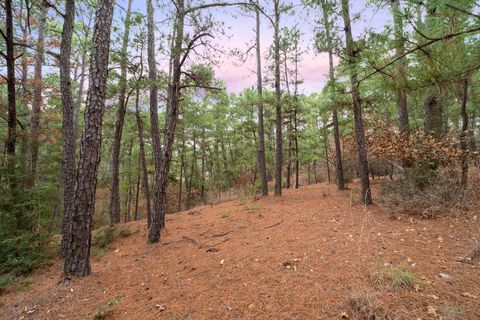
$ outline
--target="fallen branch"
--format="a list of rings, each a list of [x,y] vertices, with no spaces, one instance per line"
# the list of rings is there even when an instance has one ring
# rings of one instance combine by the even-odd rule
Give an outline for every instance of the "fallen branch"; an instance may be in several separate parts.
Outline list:
[[[211,237],[220,237],[228,235],[231,231],[226,231],[228,232],[223,232],[211,235],[213,236]]]
[[[283,218],[282,220],[272,225],[266,227],[263,229],[267,229],[275,227],[283,223],[284,222]]]

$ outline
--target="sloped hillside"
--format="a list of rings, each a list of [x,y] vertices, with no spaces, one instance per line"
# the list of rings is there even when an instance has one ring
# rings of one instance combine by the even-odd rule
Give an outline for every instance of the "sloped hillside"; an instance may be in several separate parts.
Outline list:
[[[161,245],[147,245],[145,220],[127,225],[133,233],[116,239],[105,254],[94,259],[92,276],[82,279],[73,278],[67,283],[60,283],[61,265],[58,261],[49,269],[34,276],[30,285],[19,292],[10,292],[0,297],[1,305],[0,318],[7,319],[480,319],[480,264],[478,260],[461,260],[474,245],[475,233],[468,219],[445,218],[434,220],[417,220],[407,216],[392,217],[374,205],[366,209],[358,205],[351,205],[351,192],[337,193],[333,185],[319,184],[295,190],[287,190],[282,198],[270,197],[255,201],[244,199],[199,208],[169,216]]]

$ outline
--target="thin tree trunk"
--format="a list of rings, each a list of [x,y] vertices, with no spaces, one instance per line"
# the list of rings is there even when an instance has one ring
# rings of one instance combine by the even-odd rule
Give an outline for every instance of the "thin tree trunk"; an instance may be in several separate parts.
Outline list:
[[[287,131],[288,149],[287,156],[288,156],[286,168],[286,186],[285,186],[288,190],[291,186],[291,152],[292,146],[290,134],[291,121],[289,120],[287,127],[288,133]]]
[[[280,79],[280,37],[279,33],[280,15],[280,0],[274,0],[274,9],[275,13],[274,26],[274,52],[275,94],[275,107],[276,115],[275,119],[276,129],[276,141],[275,174],[275,196],[280,196],[282,193],[282,175],[283,153],[282,122],[281,94]]]
[[[268,195],[268,184],[266,164],[265,151],[265,140],[264,117],[263,89],[262,78],[261,52],[260,33],[260,11],[256,7],[256,51],[257,73],[257,90],[259,102],[258,103],[258,162],[259,172],[261,184],[261,192],[263,196]],[[259,1],[257,0],[257,6],[259,6]]]
[[[71,48],[73,29],[75,14],[75,0],[66,0],[64,20],[60,50],[59,66],[60,78],[60,83],[63,121],[62,122],[63,148],[63,165],[62,163],[63,173],[64,196],[63,205],[63,218],[62,243],[60,256],[64,259],[71,249],[67,247],[70,243],[72,217],[74,208],[73,202],[75,191],[76,168],[75,170],[76,161],[75,157],[76,139],[74,117],[74,109],[72,97],[72,93],[70,73],[71,65],[70,59],[71,55]]]
[[[130,221],[130,217],[132,193],[132,184],[131,173],[132,167],[131,163],[133,144],[133,136],[132,136],[129,147],[128,159],[127,176],[128,185],[127,192],[125,211],[125,222],[126,222]]]
[[[191,206],[191,197],[192,185],[194,173],[196,166],[196,143],[195,128],[193,128],[193,148],[192,159],[189,182],[187,189],[187,208],[188,210]]]
[[[337,184],[339,192],[345,190],[345,182],[344,178],[342,158],[340,136],[339,128],[338,113],[337,106],[335,105],[333,106],[332,117],[334,138],[335,148],[336,168]],[[322,0],[321,5],[322,5],[323,19],[327,41],[329,61],[329,70],[330,92],[333,96],[334,92],[335,77],[334,72],[333,51],[332,34],[331,36],[332,29],[332,25],[328,18],[330,12],[326,0]]]
[[[160,241],[160,229],[165,226],[166,200],[166,195],[168,184],[168,176],[172,154],[172,149],[174,141],[175,133],[179,110],[180,92],[181,62],[182,49],[184,34],[185,9],[184,0],[177,0],[177,13],[175,29],[175,44],[172,53],[173,57],[172,62],[172,80],[169,88],[171,91],[169,106],[167,110],[165,121],[164,146],[161,153],[160,165],[159,182],[155,184],[155,196],[157,200],[154,203],[154,211],[152,225],[150,229],[148,239],[149,243],[156,243]]]
[[[113,11],[115,2],[111,0],[102,0],[98,2],[94,28],[90,66],[90,87],[88,91],[85,115],[85,124],[81,142],[80,156],[77,173],[73,212],[69,230],[71,234],[69,240],[68,251],[65,258],[64,271],[64,276],[85,276],[91,274],[90,258],[91,236],[93,216],[95,205],[95,199],[97,176],[97,170],[100,160],[101,132],[107,85],[110,40]]]
[[[203,128],[202,131],[202,140],[201,149],[202,147],[201,155],[202,159],[201,160],[201,198],[202,204],[205,204],[205,174],[206,176],[205,167],[206,150],[205,139],[205,128]]]
[[[119,189],[120,181],[119,169],[120,165],[120,153],[122,136],[127,104],[127,60],[129,40],[132,0],[128,0],[128,7],[125,20],[122,48],[120,52],[120,67],[121,71],[119,83],[119,97],[116,122],[115,127],[115,131],[112,149],[112,183],[109,208],[110,220],[110,226],[120,222],[120,193]]]
[[[48,8],[43,0],[40,4],[40,11],[38,24],[37,48],[35,57],[33,101],[32,108],[32,135],[31,158],[31,170],[30,185],[35,185],[37,170],[37,164],[39,148],[39,143],[38,139],[40,127],[40,115],[43,102],[42,96],[43,84],[42,71],[44,59],[44,45],[45,23]]]
[[[161,171],[164,169],[161,165],[161,157],[162,157],[159,127],[158,122],[158,95],[157,72],[157,68],[155,54],[155,34],[154,9],[152,0],[147,0],[147,27],[148,31],[147,33],[148,43],[147,48],[148,60],[150,99],[150,121],[154,164],[155,170],[153,182],[153,189],[155,190],[161,183]],[[154,192],[153,207],[151,222],[155,220],[155,216],[158,211],[159,201],[160,201],[158,192]]]
[[[471,123],[470,136],[470,140],[469,145],[470,143],[470,149],[473,151],[477,151],[476,140],[475,141],[476,119],[476,113],[474,110],[471,115]]]
[[[324,137],[325,159],[325,165],[326,163],[328,181],[330,184],[331,180],[330,164],[329,157],[329,152],[328,135],[326,130],[326,126],[325,128]]]
[[[355,134],[357,142],[357,147],[359,160],[361,183],[361,202],[367,205],[373,203],[372,199],[368,171],[368,162],[363,123],[361,101],[356,66],[357,60],[352,33],[351,26],[349,8],[349,0],[342,0],[342,13],[344,22],[346,39],[346,48],[348,59],[348,63],[350,67],[350,77],[355,125]]]
[[[152,216],[151,207],[151,201],[149,185],[148,178],[148,172],[146,162],[145,147],[143,135],[143,122],[140,115],[140,108],[139,103],[140,89],[137,87],[136,91],[135,112],[138,130],[139,147],[140,155],[139,153],[143,176],[143,186],[144,194],[146,202],[147,210],[147,224],[149,228],[151,224],[151,214]]]
[[[185,157],[185,133],[183,129],[182,136],[182,143],[181,158],[180,169],[179,188],[178,203],[178,207],[177,211],[181,211],[181,206],[183,182],[183,177]]]
[[[13,15],[12,0],[6,0],[4,5],[6,14],[6,32],[4,38],[6,45],[7,80],[8,102],[8,128],[7,139],[5,145],[6,153],[9,158],[9,163],[13,164],[15,154],[17,134],[16,129],[16,99],[15,76],[15,56],[14,47],[13,24]],[[15,171],[14,165],[11,165],[12,175],[15,175]]]
[[[86,72],[88,52],[88,41],[90,32],[91,18],[90,16],[88,23],[85,33],[85,41],[83,44],[83,48],[82,52],[80,77],[78,90],[74,108],[74,129],[78,128],[78,124],[80,115],[81,104],[84,90],[86,76]],[[75,136],[77,136],[77,133],[75,129]],[[77,137],[75,137],[75,141],[77,141]]]
[[[138,219],[139,200],[139,195],[141,176],[141,161],[139,157],[139,162],[137,176],[136,190],[135,201],[134,217],[134,221],[137,221]]]
[[[468,134],[467,136],[468,124],[468,116],[467,112],[468,86],[468,80],[464,78],[463,83],[463,87],[461,108],[460,113],[462,120],[462,125],[460,137],[460,145],[462,152],[466,153],[467,149],[467,142]],[[462,156],[461,165],[461,185],[463,189],[466,189],[468,184],[468,159],[466,154]]]
[[[404,134],[408,133],[409,127],[409,121],[407,100],[407,96],[405,88],[405,59],[401,59],[396,66],[397,70],[396,81],[397,108],[398,112],[398,125],[400,133]],[[397,56],[403,56],[405,52],[405,38],[403,28],[403,17],[400,8],[400,0],[393,0],[391,3],[394,23],[395,49]]]

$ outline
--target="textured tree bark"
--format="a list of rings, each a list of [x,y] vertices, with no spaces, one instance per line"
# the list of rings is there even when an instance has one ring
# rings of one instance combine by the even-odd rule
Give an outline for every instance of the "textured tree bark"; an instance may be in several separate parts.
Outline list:
[[[425,135],[431,135],[436,138],[441,138],[444,133],[443,110],[438,93],[433,93],[432,95],[428,96],[424,104],[424,129]]]
[[[338,111],[336,106],[333,106],[332,117],[334,138],[335,148],[337,185],[339,191],[345,190],[345,185],[343,169],[342,157],[341,148],[339,127],[338,116]],[[332,26],[328,18],[329,9],[326,0],[322,0],[321,2],[323,17],[323,19],[327,41],[329,61],[329,78],[332,94],[334,90],[335,78],[334,72],[333,53],[333,48],[331,30]]]
[[[16,99],[15,76],[15,56],[14,47],[13,24],[13,15],[12,0],[5,0],[5,4],[4,4],[6,16],[6,22],[5,20],[6,28],[5,36],[6,48],[7,80],[8,100],[8,117],[7,121],[8,127],[7,139],[5,144],[6,154],[10,157],[12,162],[15,155],[17,133],[16,132]],[[16,174],[13,170],[12,175]],[[14,170],[13,165],[12,168]]]
[[[182,190],[183,186],[183,177],[185,158],[185,133],[183,129],[182,136],[182,146],[181,153],[180,172],[179,183],[179,187],[178,204],[177,211],[181,211]]]
[[[342,0],[342,14],[344,22],[344,27],[346,38],[346,48],[348,59],[348,63],[350,67],[350,77],[353,105],[353,109],[355,124],[355,133],[357,144],[361,182],[361,202],[366,205],[373,203],[372,199],[368,171],[368,163],[367,152],[365,142],[365,136],[362,115],[361,100],[357,75],[356,64],[357,60],[351,28],[349,8],[349,0]]]
[[[39,146],[38,138],[40,126],[40,115],[43,102],[42,96],[43,84],[42,72],[44,59],[44,45],[45,23],[47,12],[47,8],[46,4],[43,0],[40,4],[40,10],[38,24],[37,46],[36,50],[35,59],[33,91],[32,116],[32,130],[31,159],[31,171],[30,184],[31,186],[35,185],[37,170],[37,165]]]
[[[141,165],[140,160],[139,158],[139,163],[137,175],[136,191],[135,200],[134,219],[134,221],[137,221],[138,219],[139,199],[140,188],[141,174]]]
[[[90,70],[89,86],[85,114],[85,123],[81,141],[79,162],[77,172],[73,211],[69,230],[71,234],[69,238],[68,250],[65,258],[64,269],[64,276],[85,276],[91,274],[90,258],[91,236],[93,215],[95,207],[95,198],[97,174],[97,170],[100,160],[101,132],[107,85],[110,37],[114,5],[114,0],[102,0],[98,2],[93,37]]]
[[[463,83],[462,100],[460,112],[461,117],[462,121],[462,126],[460,136],[460,147],[462,151],[466,153],[468,147],[467,142],[468,134],[467,129],[468,131],[468,123],[469,121],[467,111],[468,87],[468,80],[464,78]],[[461,185],[463,189],[466,189],[468,184],[468,159],[466,155],[463,155],[461,162]]]
[[[131,210],[132,192],[132,178],[131,180],[132,175],[131,171],[132,169],[132,158],[133,140],[134,140],[132,135],[130,142],[128,150],[128,155],[127,176],[127,186],[128,184],[127,193],[125,207],[125,214],[124,221],[127,222],[131,220],[131,216],[130,214]]]
[[[149,185],[148,176],[148,172],[146,162],[145,147],[143,135],[143,122],[140,115],[140,109],[139,102],[140,90],[138,87],[136,90],[135,113],[138,130],[138,134],[140,154],[140,159],[143,175],[143,186],[144,194],[146,202],[147,210],[147,224],[149,228],[151,224],[151,217],[152,213],[151,208],[151,201]]]
[[[161,148],[160,135],[158,121],[158,95],[157,72],[155,53],[155,33],[154,10],[152,0],[147,0],[147,53],[149,76],[150,104],[150,119],[153,154],[154,164],[155,170],[153,182],[153,189],[160,183],[160,174],[162,169],[161,164]],[[154,192],[154,209],[152,212],[152,219],[154,215],[160,199],[158,198],[159,194]]]
[[[260,11],[256,7],[256,51],[257,73],[257,90],[259,102],[258,103],[258,162],[259,172],[261,184],[261,194],[264,196],[268,195],[268,184],[266,164],[265,153],[265,140],[264,117],[263,89],[262,78],[261,52],[260,33]],[[257,0],[257,6],[259,5],[259,1]]]
[[[110,226],[120,222],[120,194],[119,190],[120,180],[119,174],[120,160],[120,154],[121,144],[126,108],[127,100],[126,96],[127,92],[127,60],[129,40],[132,0],[128,0],[128,6],[125,19],[123,40],[122,44],[122,48],[120,52],[120,66],[121,72],[119,82],[119,97],[117,113],[113,143],[112,148],[112,184],[110,196],[109,212],[110,216]]]
[[[276,130],[275,171],[275,190],[274,195],[279,197],[282,193],[282,176],[283,154],[282,122],[281,94],[280,79],[280,37],[279,33],[280,15],[280,0],[274,0],[274,9],[275,13],[274,24],[274,56],[275,90],[275,110],[276,114],[275,121]]]
[[[160,240],[160,230],[164,225],[166,209],[166,195],[168,184],[168,176],[172,154],[175,132],[179,110],[180,92],[181,62],[183,38],[184,38],[184,29],[185,9],[184,0],[177,0],[176,10],[177,8],[175,31],[175,44],[172,53],[173,57],[172,62],[172,80],[169,88],[171,93],[169,94],[170,99],[166,114],[165,122],[164,145],[161,154],[159,176],[159,183],[156,183],[154,187],[155,197],[154,208],[152,223],[149,233],[148,240],[149,243],[158,243]]]
[[[202,133],[201,154],[201,198],[202,204],[205,204],[206,199],[205,198],[205,187],[206,173],[205,169],[206,153],[205,131],[205,126],[202,129]]]
[[[191,196],[193,179],[194,173],[196,169],[196,143],[195,128],[193,128],[193,138],[192,136],[193,143],[193,147],[192,160],[190,170],[190,176],[187,188],[187,208],[188,210],[191,206]]]
[[[60,49],[59,67],[62,110],[63,121],[62,122],[63,148],[63,161],[62,165],[63,171],[64,198],[62,241],[60,256],[64,259],[69,250],[68,246],[70,242],[71,230],[70,231],[73,207],[73,202],[75,191],[75,185],[76,171],[75,167],[76,161],[75,156],[76,138],[74,118],[74,107],[72,97],[72,93],[70,73],[71,65],[70,59],[71,55],[71,46],[75,13],[75,0],[66,0],[64,19]]]
[[[400,133],[404,134],[408,133],[409,127],[409,121],[407,100],[407,96],[405,88],[405,59],[401,59],[396,65],[397,71],[396,85],[397,87],[396,92],[397,98],[398,124]],[[405,52],[405,40],[403,29],[403,17],[399,6],[401,1],[397,0],[391,1],[394,24],[395,47],[396,55],[401,57]]]
[[[328,151],[329,147],[328,142],[328,137],[326,132],[325,131],[324,138],[325,158],[325,163],[327,170],[327,177],[329,184],[331,181],[331,175],[329,161],[329,155]]]

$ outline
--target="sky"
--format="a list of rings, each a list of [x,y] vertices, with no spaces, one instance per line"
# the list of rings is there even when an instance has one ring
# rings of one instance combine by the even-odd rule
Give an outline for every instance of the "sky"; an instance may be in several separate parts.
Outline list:
[[[215,46],[222,49],[224,53],[220,54],[219,62],[214,68],[216,77],[224,81],[228,92],[238,93],[245,88],[253,87],[256,83],[256,76],[254,71],[256,67],[254,52],[245,63],[241,63],[240,59],[231,55],[231,51],[235,49],[243,51],[250,47],[255,35],[255,19],[253,15],[249,16],[243,15],[235,7],[209,9],[206,13],[210,13],[216,20],[224,24],[225,35],[217,34],[213,41]],[[326,83],[328,71],[328,55],[315,53],[313,45],[315,23],[321,12],[306,8],[302,4],[301,0],[290,0],[294,7],[295,14],[289,15],[282,15],[280,25],[289,28],[298,25],[303,35],[301,41],[302,48],[305,52],[299,66],[299,79],[304,80],[299,91],[306,93],[319,92]],[[391,20],[388,8],[376,5],[368,5],[366,0],[351,0],[351,17],[361,14],[359,19],[354,19],[353,24],[354,38],[359,37],[366,28],[381,31],[385,24],[389,24]],[[273,31],[268,20],[262,16],[261,38],[262,58],[264,73],[269,62],[265,60],[266,53],[273,40]],[[145,12],[145,1],[134,1],[133,10]],[[157,23],[166,18],[161,16],[162,8],[157,7],[155,18]],[[272,0],[263,1],[266,13],[271,12],[273,8],[268,8],[268,5],[273,6]],[[335,61],[339,60],[335,56]]]

